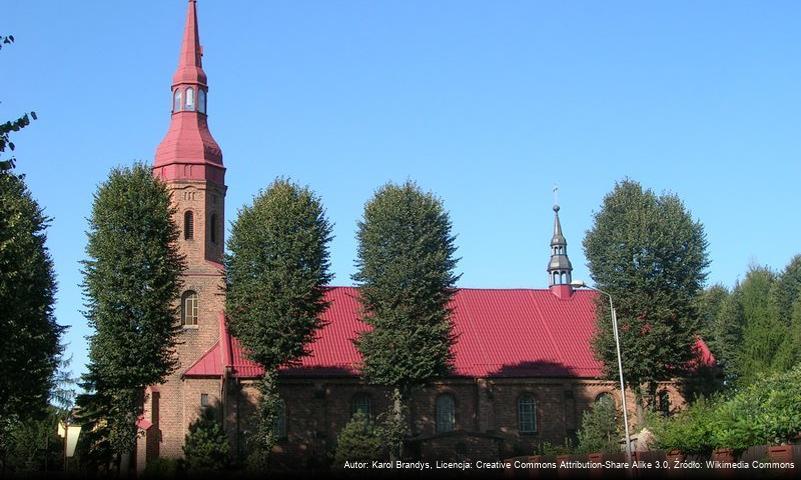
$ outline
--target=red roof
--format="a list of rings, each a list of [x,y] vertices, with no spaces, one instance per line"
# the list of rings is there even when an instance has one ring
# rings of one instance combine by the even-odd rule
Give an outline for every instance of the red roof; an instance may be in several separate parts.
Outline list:
[[[457,338],[454,348],[454,374],[458,376],[481,377],[574,377],[597,378],[602,376],[602,365],[593,356],[589,343],[595,328],[594,302],[596,293],[579,289],[567,298],[559,298],[548,289],[459,289],[454,299],[452,320]],[[282,375],[303,376],[322,376],[357,375],[361,357],[353,343],[358,333],[370,327],[359,320],[358,289],[350,287],[332,287],[326,297],[332,304],[322,317],[326,323],[310,347],[311,354],[301,360],[299,365],[281,369]],[[261,367],[248,359],[237,339],[230,336],[221,319],[221,337],[229,341],[217,344],[186,371],[185,376],[220,376],[228,365],[231,374],[238,377],[253,378],[262,375]],[[704,362],[712,358],[704,344],[701,354]]]

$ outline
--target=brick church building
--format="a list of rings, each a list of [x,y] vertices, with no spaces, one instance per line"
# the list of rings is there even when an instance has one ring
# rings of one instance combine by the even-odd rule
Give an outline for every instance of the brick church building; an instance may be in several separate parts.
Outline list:
[[[589,345],[595,326],[595,293],[571,287],[571,265],[559,218],[559,207],[555,206],[547,289],[459,289],[453,303],[453,327],[458,338],[454,347],[455,368],[452,374],[417,391],[410,402],[412,429],[409,451],[422,458],[455,459],[497,459],[531,452],[543,441],[559,444],[576,433],[582,413],[601,395],[611,395],[620,404],[615,382],[602,378],[602,365],[594,358]],[[177,208],[175,222],[181,228],[180,249],[188,261],[180,303],[179,367],[163,384],[147,388],[144,412],[138,422],[137,466],[141,469],[151,458],[180,458],[187,429],[205,406],[218,406],[235,454],[243,455],[248,433],[254,429],[253,415],[258,395],[254,382],[263,374],[261,368],[249,360],[236,339],[229,334],[225,323],[223,277],[225,174],[222,153],[207,125],[208,82],[202,67],[195,0],[189,2],[178,67],[172,79],[172,109],[170,126],[154,157],[153,174],[167,184]],[[277,427],[280,439],[274,450],[276,461],[297,469],[326,464],[339,432],[357,410],[373,416],[391,407],[387,389],[365,384],[359,377],[360,356],[352,341],[367,326],[359,320],[358,290],[350,287],[332,287],[327,294],[332,306],[323,314],[325,324],[299,366],[281,370],[279,390],[284,404]],[[675,408],[683,403],[678,382],[659,386],[663,408]],[[699,352],[705,362],[715,361],[701,342]]]

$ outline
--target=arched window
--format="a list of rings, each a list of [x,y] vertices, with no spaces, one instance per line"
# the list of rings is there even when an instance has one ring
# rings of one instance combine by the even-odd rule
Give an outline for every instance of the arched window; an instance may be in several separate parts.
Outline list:
[[[286,438],[287,434],[286,404],[282,399],[278,399],[278,410],[277,414],[274,418],[273,429],[274,434],[276,438],[281,439]]]
[[[452,432],[455,428],[455,401],[453,396],[449,394],[444,394],[437,397],[435,409],[436,425],[436,433]]]
[[[210,239],[212,243],[216,243],[217,241],[217,219],[216,214],[212,213],[210,219]]]
[[[195,109],[195,104],[194,89],[190,87],[186,89],[186,110],[190,111],[194,111]]]
[[[536,420],[536,401],[532,395],[528,394],[520,396],[517,403],[519,431],[522,433],[533,433],[537,431]]]
[[[186,211],[184,217],[184,237],[187,241],[193,239],[194,228],[193,215],[193,211]]]
[[[202,88],[198,90],[198,111],[205,114],[206,112],[206,92]]]
[[[180,90],[176,90],[174,94],[174,99],[173,112],[177,112],[181,111],[182,107],[182,94]]]
[[[367,419],[371,419],[371,399],[369,395],[361,393],[362,394],[356,394],[352,399],[352,415],[355,415],[357,413],[362,413]]]
[[[669,416],[671,407],[670,402],[670,396],[668,390],[661,390],[658,395],[658,407],[661,414],[665,416]]]
[[[614,399],[611,393],[607,392],[603,392],[596,396],[595,403],[595,404],[599,404],[607,402],[613,405],[615,404]]]
[[[198,313],[198,297],[196,292],[190,290],[183,293],[181,300],[181,325],[197,325]]]
[[[559,274],[558,272],[554,272],[553,275],[553,283],[554,285],[558,285],[559,283],[559,278],[560,280]]]

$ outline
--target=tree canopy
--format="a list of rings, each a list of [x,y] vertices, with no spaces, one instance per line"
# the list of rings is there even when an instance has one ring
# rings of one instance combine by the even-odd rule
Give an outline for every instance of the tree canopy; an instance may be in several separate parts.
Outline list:
[[[137,164],[132,167],[114,168],[95,194],[92,212],[89,221],[87,259],[83,261],[83,286],[86,303],[85,315],[94,331],[89,338],[89,357],[95,386],[106,389],[102,394],[111,398],[114,408],[109,419],[111,444],[117,453],[130,452],[135,444],[135,420],[139,412],[144,386],[162,383],[177,365],[174,350],[178,325],[176,319],[184,260],[178,249],[178,230],[173,220],[175,210],[165,184],[153,177],[149,167],[143,164]]]
[[[352,276],[359,286],[363,321],[372,326],[372,330],[360,334],[355,344],[363,356],[363,374],[370,382],[405,389],[450,372],[453,360],[452,345],[454,341],[449,307],[458,277],[454,272],[456,265],[454,237],[451,233],[451,223],[441,201],[432,194],[423,192],[413,181],[401,185],[387,184],[380,188],[366,205],[363,218],[358,225],[358,245],[357,273]]]
[[[613,190],[604,197],[601,209],[594,214],[594,221],[583,242],[590,272],[597,287],[611,294],[617,311],[623,355],[623,368],[627,383],[637,389],[643,384],[651,394],[656,381],[669,379],[682,372],[683,368],[694,356],[693,348],[699,328],[697,304],[707,273],[707,242],[702,224],[694,219],[679,198],[673,194],[657,194],[628,179],[616,184]],[[611,376],[617,371],[616,355],[609,313],[605,299],[600,299],[598,311],[598,329],[593,341],[593,348],[597,357],[604,362],[607,374]]]

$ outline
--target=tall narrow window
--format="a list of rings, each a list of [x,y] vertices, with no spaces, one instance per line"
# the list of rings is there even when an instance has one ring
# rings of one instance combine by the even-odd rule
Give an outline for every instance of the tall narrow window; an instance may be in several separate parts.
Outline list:
[[[198,315],[198,297],[196,292],[190,290],[185,292],[182,296],[181,307],[181,324],[185,326],[190,325],[197,325]]]
[[[278,410],[277,414],[274,418],[273,427],[273,431],[276,438],[281,439],[286,438],[287,434],[287,429],[286,406],[285,402],[281,398],[278,401]]]
[[[206,92],[201,87],[198,91],[198,111],[205,114],[206,112]]]
[[[212,213],[210,219],[210,239],[212,243],[216,243],[217,241],[217,219],[216,214]]]
[[[357,413],[362,413],[368,420],[371,416],[371,400],[369,395],[365,394],[358,394],[353,397],[352,402],[352,415],[355,415]]]
[[[455,401],[453,396],[449,394],[443,394],[436,398],[436,410],[435,414],[436,420],[436,433],[452,432],[455,428]]]
[[[174,99],[173,112],[177,112],[181,111],[182,107],[182,95],[180,90],[176,90],[174,94]]]
[[[187,241],[193,239],[194,228],[193,215],[193,211],[186,211],[184,217],[184,237]]]
[[[186,89],[186,110],[193,111],[195,110],[195,106],[194,89],[190,87]]]
[[[523,394],[518,400],[518,417],[519,431],[522,433],[532,433],[536,432],[536,401],[532,395],[528,394]]]

